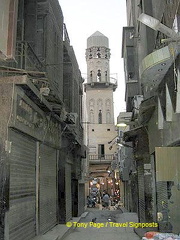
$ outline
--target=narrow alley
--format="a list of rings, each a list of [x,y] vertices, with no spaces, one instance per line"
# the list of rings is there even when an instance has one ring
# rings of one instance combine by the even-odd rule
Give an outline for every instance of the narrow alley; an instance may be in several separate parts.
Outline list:
[[[110,240],[180,240],[180,77],[180,0],[101,0],[97,1],[67,0],[0,0],[0,176],[0,240]]]
[[[120,210],[101,210],[97,208],[92,208],[89,210],[88,208],[88,214],[77,223],[77,227],[73,230],[73,232],[69,234],[64,238],[61,239],[70,240],[89,240],[94,239],[103,240],[107,240],[111,239],[116,240],[140,240],[139,236],[134,233],[133,227],[129,227],[130,223],[138,222],[137,215],[134,213],[124,212],[124,213]],[[76,223],[73,224],[76,225]]]

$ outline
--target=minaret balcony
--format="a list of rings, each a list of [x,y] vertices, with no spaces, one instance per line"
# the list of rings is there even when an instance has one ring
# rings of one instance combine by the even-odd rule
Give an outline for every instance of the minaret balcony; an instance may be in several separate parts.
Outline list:
[[[108,81],[104,82],[106,81],[93,82],[89,82],[84,84],[85,90],[86,92],[86,89],[93,88],[112,88],[114,92],[116,90],[117,86],[117,80],[115,79],[110,79],[110,81],[106,82]]]

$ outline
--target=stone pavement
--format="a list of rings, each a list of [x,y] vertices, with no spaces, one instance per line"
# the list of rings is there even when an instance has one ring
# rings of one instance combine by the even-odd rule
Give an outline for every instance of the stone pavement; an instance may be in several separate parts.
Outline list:
[[[119,210],[100,210],[96,209],[88,209],[88,213],[85,217],[80,219],[78,226],[69,234],[62,238],[60,239],[67,240],[90,240],[94,239],[101,240],[107,240],[111,239],[116,240],[140,240],[139,236],[134,233],[134,229],[133,227],[129,227],[129,223],[132,222],[138,222],[137,216],[135,213],[131,213]],[[90,223],[93,220],[97,221],[94,224]]]
[[[70,233],[74,230],[74,227],[73,226],[69,228],[64,224],[59,224],[57,225],[53,228],[53,229],[42,235],[40,235],[32,239],[33,240],[59,240],[61,239]],[[89,212],[85,212],[79,217],[75,217],[69,222],[79,222],[81,218],[86,216],[88,213]]]
[[[112,207],[111,210],[102,210],[102,206],[95,208],[88,208],[86,212],[80,216],[82,217],[74,218],[70,221],[69,228],[64,224],[60,224],[56,226],[50,231],[43,235],[35,237],[33,240],[90,240],[94,239],[101,240],[107,240],[111,239],[116,240],[139,240],[140,238],[134,231],[134,227],[128,227],[129,222],[138,222],[137,215],[136,213],[129,213],[124,209],[118,210],[114,210]],[[90,226],[90,222],[96,218],[96,223]],[[104,224],[104,226],[99,227],[98,223],[100,224]],[[122,224],[117,226],[112,224]],[[81,225],[77,226],[76,222]],[[86,228],[85,226],[86,223]]]

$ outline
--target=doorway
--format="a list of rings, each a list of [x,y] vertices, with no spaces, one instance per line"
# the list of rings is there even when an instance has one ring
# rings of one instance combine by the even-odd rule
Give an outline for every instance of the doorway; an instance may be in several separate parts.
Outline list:
[[[105,156],[105,151],[104,144],[98,144],[98,157],[100,158],[104,158]]]

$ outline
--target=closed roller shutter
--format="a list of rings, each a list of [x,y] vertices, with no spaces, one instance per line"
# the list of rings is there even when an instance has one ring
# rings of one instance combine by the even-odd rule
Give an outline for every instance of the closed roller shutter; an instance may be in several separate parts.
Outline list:
[[[12,147],[10,157],[10,208],[8,217],[9,221],[9,240],[27,240],[32,239],[35,235],[35,192],[36,194],[35,187],[36,187],[35,182],[36,177],[35,172],[36,152],[36,148],[35,141],[28,137],[12,130],[10,132],[10,140],[12,143]]]
[[[40,180],[39,191],[39,227],[40,233],[45,233],[55,225],[57,224],[57,169],[56,154],[56,150],[48,146],[44,145],[40,145],[40,177],[39,182]]]
[[[72,217],[72,199],[71,195],[72,197],[71,190],[71,164],[66,163],[65,172],[65,184],[66,200],[66,221],[69,221]]]
[[[167,182],[165,181],[159,181],[156,183],[157,195],[157,208],[158,212],[162,213],[163,217],[163,220],[159,222],[159,229],[162,230],[168,230],[169,225],[168,224],[169,220],[168,213],[168,204],[167,187]]]
[[[140,222],[145,222],[145,199],[144,184],[144,169],[143,164],[139,164],[138,169],[138,184],[139,200],[139,214]]]
[[[85,202],[85,184],[79,184],[79,191],[78,204],[79,208],[78,211],[78,215],[80,215],[84,212]]]
[[[152,185],[152,207],[153,221],[156,222],[157,222],[157,202],[156,187],[156,177],[155,162],[155,157],[153,153],[151,156],[151,165],[152,179],[152,183],[151,181]]]

